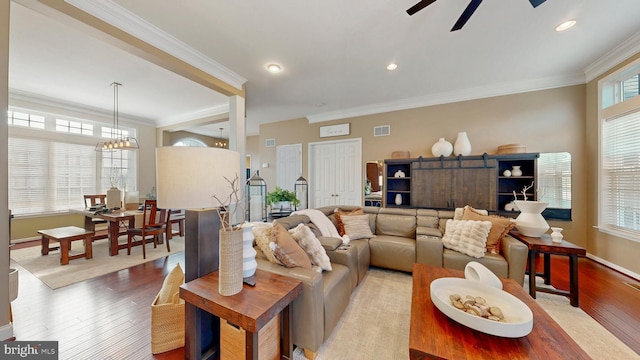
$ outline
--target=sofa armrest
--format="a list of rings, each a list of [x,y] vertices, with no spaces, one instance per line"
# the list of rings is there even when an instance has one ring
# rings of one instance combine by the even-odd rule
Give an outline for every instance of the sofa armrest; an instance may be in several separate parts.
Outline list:
[[[507,234],[501,241],[501,252],[508,264],[508,278],[510,278],[522,285],[524,284],[524,277],[526,269],[528,253],[528,248],[526,245]]]
[[[296,268],[289,268],[261,259],[256,259],[258,264],[259,269],[300,280],[303,284],[302,293],[292,302],[292,315],[294,319],[292,333],[294,344],[300,347],[316,351],[323,342],[324,338],[324,310],[323,277],[321,273],[311,270],[298,267]]]
[[[357,286],[358,282],[358,262],[357,249],[353,246],[348,244],[346,245],[342,245],[334,250],[330,250],[326,252],[332,264],[340,264],[345,266],[349,269],[350,275],[351,280],[352,290]]]
[[[333,237],[325,236],[319,236],[318,239],[323,247],[326,251],[330,251],[335,250],[343,244],[343,243],[342,239]]]
[[[443,267],[443,257],[444,247],[440,237],[428,235],[418,235],[416,238],[416,263],[424,264],[439,267]]]

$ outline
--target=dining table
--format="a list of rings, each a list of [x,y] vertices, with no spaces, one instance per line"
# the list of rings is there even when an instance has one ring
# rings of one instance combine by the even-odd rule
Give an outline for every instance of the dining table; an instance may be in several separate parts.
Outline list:
[[[143,212],[138,210],[123,210],[97,211],[84,208],[86,209],[72,209],[71,212],[78,213],[85,216],[84,225],[84,229],[95,231],[95,225],[92,221],[93,218],[100,218],[106,220],[108,224],[109,256],[113,256],[118,254],[120,249],[127,249],[127,243],[119,244],[118,239],[120,235],[126,234],[126,229],[135,228],[136,217],[140,218],[143,216]],[[124,228],[124,232],[120,230]]]

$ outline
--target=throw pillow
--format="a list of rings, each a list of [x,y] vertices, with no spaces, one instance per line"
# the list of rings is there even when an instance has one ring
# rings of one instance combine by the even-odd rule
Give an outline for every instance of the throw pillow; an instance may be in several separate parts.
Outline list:
[[[462,220],[463,218],[464,211],[469,208],[470,209],[482,215],[488,216],[488,211],[486,210],[475,209],[468,205],[467,205],[463,208],[456,208],[454,212],[454,216],[453,219],[456,220]]]
[[[158,299],[157,304],[169,304],[174,302],[174,295],[179,292],[179,288],[184,282],[184,273],[179,264],[177,264],[171,271],[164,280],[161,288],[158,294]]]
[[[358,208],[351,211],[345,211],[339,208],[335,210],[336,219],[337,223],[337,229],[340,236],[342,236],[346,233],[345,231],[343,219],[345,217],[357,215],[364,215],[363,209],[362,208]]]
[[[366,214],[362,215],[354,215],[346,216],[342,218],[346,235],[352,240],[367,238],[371,238],[375,237],[371,230],[369,223],[369,215]]]
[[[272,236],[272,231],[273,227],[272,224],[260,224],[252,227],[252,232],[254,236],[254,240],[256,244],[262,252],[269,262],[278,263],[278,262],[269,246]]]
[[[484,256],[486,248],[487,237],[492,226],[491,221],[456,220],[449,219],[447,222],[445,233],[442,238],[443,245],[447,248],[451,249],[476,258],[480,258]]]
[[[272,231],[272,240],[275,244],[278,252],[274,251],[274,257],[287,267],[301,267],[309,269],[312,269],[311,263],[307,255],[283,226],[275,222]]]
[[[502,239],[516,224],[508,218],[494,215],[484,215],[467,205],[463,214],[463,220],[490,221],[492,224],[491,230],[487,239],[487,251],[493,254],[498,254],[500,251],[500,243]]]
[[[332,269],[330,260],[325,250],[320,242],[310,228],[304,224],[301,223],[293,229],[290,229],[289,232],[297,243],[308,255],[313,265],[318,265],[322,270],[331,271]]]

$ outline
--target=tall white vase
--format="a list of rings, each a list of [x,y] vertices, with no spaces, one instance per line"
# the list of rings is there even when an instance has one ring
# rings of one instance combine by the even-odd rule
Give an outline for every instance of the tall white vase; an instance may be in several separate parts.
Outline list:
[[[454,144],[453,151],[455,156],[461,155],[466,156],[471,154],[471,145],[468,137],[466,132],[459,132],[456,140]]]
[[[395,201],[394,201],[396,205],[402,205],[402,195],[400,194],[396,194],[395,197]]]
[[[449,142],[447,141],[443,138],[439,138],[438,142],[437,142],[433,145],[431,149],[432,153],[435,157],[446,156],[444,157],[450,156],[453,150],[453,145]]]
[[[247,278],[254,275],[257,267],[257,263],[255,258],[257,253],[253,247],[254,236],[252,232],[253,224],[246,223],[242,225],[243,235],[243,278]]]
[[[549,229],[549,225],[541,214],[548,204],[537,201],[532,201],[514,200],[515,204],[521,212],[516,219],[516,228],[523,235],[531,237],[539,237],[545,233]]]
[[[112,209],[116,207],[120,208],[121,206],[122,194],[121,190],[116,187],[113,187],[108,190],[107,189],[106,205],[108,209]]]

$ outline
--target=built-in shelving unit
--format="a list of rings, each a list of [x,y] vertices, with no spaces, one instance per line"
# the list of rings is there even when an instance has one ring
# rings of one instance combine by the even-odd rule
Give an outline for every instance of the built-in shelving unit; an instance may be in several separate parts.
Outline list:
[[[411,159],[403,159],[401,160],[385,160],[384,179],[384,202],[383,207],[407,207],[411,205]],[[396,205],[396,198],[399,194],[402,200],[400,205]],[[405,176],[400,176],[399,172],[403,173]]]

